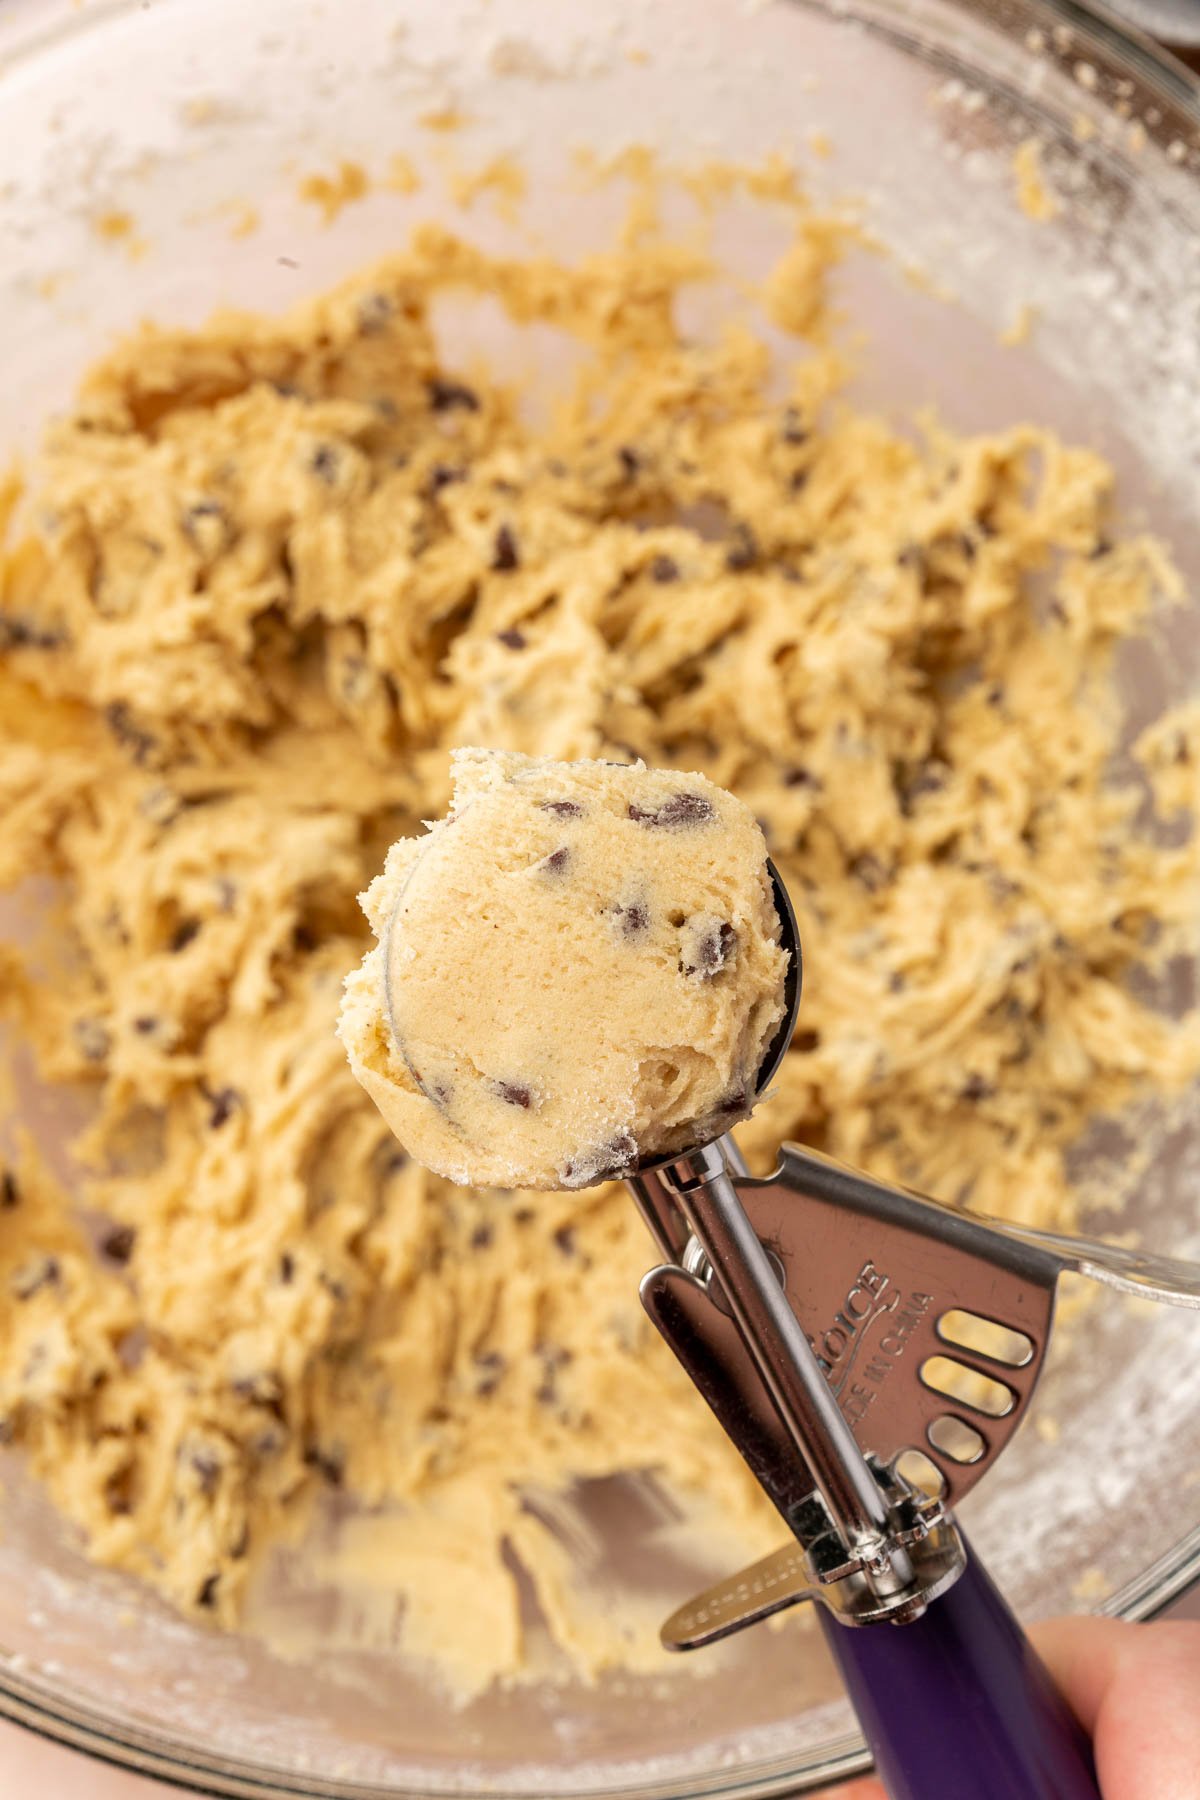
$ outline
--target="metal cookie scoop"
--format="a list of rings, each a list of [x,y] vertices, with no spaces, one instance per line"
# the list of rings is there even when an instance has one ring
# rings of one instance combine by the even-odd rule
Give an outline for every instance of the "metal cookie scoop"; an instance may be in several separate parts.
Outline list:
[[[803,1600],[814,1599],[885,1783],[895,1800],[1093,1800],[1098,1794],[1090,1747],[958,1526],[951,1508],[998,1458],[1025,1413],[1046,1356],[1058,1276],[1068,1268],[1120,1289],[1200,1309],[1200,1266],[958,1213],[922,1196],[868,1178],[794,1144],[784,1145],[772,1175],[754,1179],[727,1135],[641,1169],[628,1184],[665,1260],[640,1285],[644,1307],[789,1527],[790,1543],[678,1610],[662,1629],[668,1648],[697,1648]],[[785,1019],[760,1071],[757,1093],[765,1092],[788,1046],[800,1000],[801,960],[795,917],[781,880],[771,867],[782,938],[792,957]],[[903,1473],[917,1451],[941,1486],[933,1496]]]

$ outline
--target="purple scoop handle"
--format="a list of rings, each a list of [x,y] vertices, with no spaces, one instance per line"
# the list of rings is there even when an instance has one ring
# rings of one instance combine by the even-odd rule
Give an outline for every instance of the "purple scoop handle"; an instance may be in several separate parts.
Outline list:
[[[840,1626],[821,1606],[817,1610],[875,1760],[877,1771],[891,1800],[1101,1800],[1090,1743],[975,1553],[968,1547],[968,1566],[952,1588],[909,1625]]]

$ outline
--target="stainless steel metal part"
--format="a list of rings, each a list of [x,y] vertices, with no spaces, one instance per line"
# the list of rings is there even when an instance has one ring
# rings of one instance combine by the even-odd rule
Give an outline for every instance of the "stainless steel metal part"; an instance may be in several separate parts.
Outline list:
[[[1196,1307],[1200,1280],[1196,1265],[986,1221],[869,1178],[813,1151],[785,1144],[772,1176],[753,1178],[725,1139],[638,1178],[652,1197],[657,1239],[673,1260],[650,1271],[640,1287],[645,1308],[798,1540],[682,1608],[663,1626],[663,1642],[680,1650],[711,1641],[805,1599],[818,1598],[846,1625],[913,1618],[962,1571],[962,1550],[949,1512],[1001,1454],[1024,1415],[1045,1359],[1059,1274],[1068,1268],[1132,1291]],[[941,1477],[941,1500],[923,1503],[895,1476],[910,1451],[920,1451]]]
[[[721,1607],[702,1606],[704,1618],[664,1630],[664,1642],[682,1648],[724,1634],[827,1588],[827,1604],[845,1624],[909,1620],[956,1579],[965,1564],[962,1544],[939,1499],[921,1500],[898,1475],[865,1457],[791,1300],[777,1246],[764,1242],[741,1201],[739,1184],[760,1185],[731,1167],[720,1144],[704,1147],[658,1172],[663,1190],[694,1234],[686,1268],[673,1263],[652,1271],[641,1285],[644,1306],[782,1514],[802,1550],[801,1563],[767,1564],[722,1590]]]
[[[777,1170],[768,1179],[733,1178],[739,1200],[755,1233],[772,1251],[783,1271],[787,1298],[803,1325],[833,1397],[863,1453],[889,1468],[905,1450],[918,1449],[939,1469],[948,1503],[959,1502],[1001,1452],[1018,1426],[1035,1388],[1049,1339],[1060,1260],[1045,1249],[1001,1235],[968,1216],[851,1171],[811,1151],[785,1144]]]
[[[800,1146],[786,1144],[770,1177],[751,1177],[731,1138],[726,1137],[641,1169],[629,1184],[665,1260],[640,1286],[644,1307],[798,1540],[677,1612],[664,1629],[664,1643],[679,1649],[707,1642],[803,1599],[818,1598],[847,1625],[912,1618],[961,1574],[965,1556],[950,1512],[1009,1443],[1029,1404],[1046,1354],[1059,1274],[1069,1268],[1128,1291],[1200,1307],[1200,1267],[974,1217],[861,1174]],[[795,969],[782,1036],[772,1044],[758,1087],[763,1092],[783,1056],[798,1006],[800,964],[795,919],[777,873],[772,869],[783,936]],[[904,1476],[905,1458],[916,1451],[941,1484],[937,1497],[922,1496]]]
[[[1193,1262],[1111,1244],[1078,1235],[1071,1236],[1035,1230],[982,1215],[974,1215],[993,1230],[1005,1236],[1046,1251],[1058,1258],[1061,1267],[1127,1294],[1200,1310],[1200,1265]]]
[[[904,1586],[912,1577],[906,1552],[889,1540],[887,1505],[813,1352],[768,1251],[741,1203],[721,1147],[711,1145],[673,1163],[663,1174],[709,1263],[708,1288],[716,1281],[794,1453],[807,1465],[826,1512],[848,1550],[890,1586]]]
[[[661,1638],[667,1648],[678,1651],[700,1648],[805,1600],[822,1604],[843,1623],[862,1625],[885,1621],[900,1624],[919,1615],[929,1603],[952,1585],[962,1568],[962,1546],[953,1524],[935,1499],[907,1496],[911,1523],[899,1525],[897,1536],[910,1550],[920,1570],[911,1597],[878,1597],[862,1573],[855,1571],[838,1578],[814,1577],[814,1565],[820,1569],[819,1558],[794,1540],[729,1579],[715,1584],[672,1614],[662,1627]]]

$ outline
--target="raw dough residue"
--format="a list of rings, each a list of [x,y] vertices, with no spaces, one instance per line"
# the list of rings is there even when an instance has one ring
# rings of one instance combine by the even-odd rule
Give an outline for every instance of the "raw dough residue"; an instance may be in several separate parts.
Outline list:
[[[224,314],[199,331],[143,328],[95,367],[70,414],[52,426],[26,526],[11,529],[0,585],[0,886],[40,873],[58,884],[55,979],[42,946],[0,949],[0,996],[46,1080],[87,1091],[97,1110],[81,1141],[83,1221],[30,1141],[0,1168],[0,1418],[98,1559],[140,1572],[183,1606],[231,1622],[256,1561],[330,1489],[402,1510],[410,1556],[406,1645],[484,1678],[522,1666],[516,1560],[582,1667],[620,1659],[623,1644],[576,1596],[549,1511],[523,1499],[628,1468],[653,1472],[683,1502],[701,1493],[755,1553],[779,1537],[764,1501],[640,1313],[635,1286],[653,1250],[621,1186],[542,1196],[454,1188],[406,1159],[351,1074],[334,1032],[341,985],[369,942],[356,900],[392,842],[447,806],[449,749],[464,744],[704,771],[756,814],[795,901],[811,975],[794,1051],[744,1137],[760,1160],[781,1131],[962,1204],[1060,1226],[1074,1217],[1065,1159],[1087,1116],[1190,1080],[1200,1062],[1196,1033],[1153,1008],[1151,977],[1193,941],[1198,854],[1176,815],[1195,804],[1195,718],[1166,718],[1113,763],[1121,727],[1109,656],[1178,585],[1154,543],[1109,536],[1110,472],[1099,458],[1028,424],[965,440],[932,427],[918,440],[837,401],[835,359],[809,349],[781,400],[767,397],[768,354],[748,330],[687,342],[675,325],[675,294],[696,258],[651,244],[567,266],[491,260],[441,230],[427,229],[403,253],[280,319]],[[589,354],[581,388],[546,427],[526,424],[506,388],[440,358],[428,309],[448,286],[494,295],[516,318],[573,332]],[[814,228],[806,230],[799,324],[813,331]]]
[[[398,841],[362,901],[378,943],[347,981],[340,1027],[354,1071],[409,1154],[458,1184],[578,1189],[633,1171],[639,1161],[708,1141],[744,1119],[756,1101],[759,1069],[783,1016],[786,968],[761,829],[745,805],[704,778],[595,761],[565,762],[463,748],[452,756],[454,791],[450,814],[427,834]]]

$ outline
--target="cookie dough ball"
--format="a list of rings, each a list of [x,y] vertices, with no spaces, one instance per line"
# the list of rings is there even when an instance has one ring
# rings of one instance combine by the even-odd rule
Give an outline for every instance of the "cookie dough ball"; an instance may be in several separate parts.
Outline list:
[[[566,763],[472,749],[455,752],[453,809],[421,838],[398,842],[362,902],[379,942],[348,979],[339,1029],[354,1072],[410,1155],[456,1182],[503,1187],[582,1187],[630,1171],[638,1159],[687,1146],[744,1117],[754,1102],[756,1076],[783,1012],[786,968],[761,829],[744,804],[703,777],[591,761]]]

